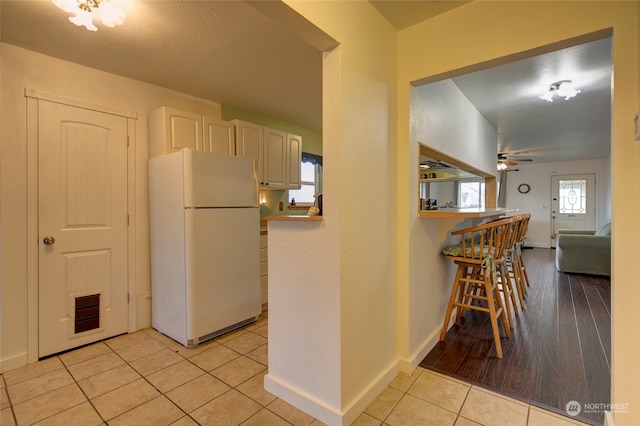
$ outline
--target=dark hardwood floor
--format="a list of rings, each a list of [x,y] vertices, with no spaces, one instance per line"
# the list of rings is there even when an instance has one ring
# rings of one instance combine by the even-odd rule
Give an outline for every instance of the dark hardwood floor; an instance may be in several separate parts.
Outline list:
[[[610,400],[611,324],[610,281],[608,277],[561,273],[555,269],[555,251],[551,249],[525,249],[523,255],[531,283],[528,291],[524,309],[517,318],[510,339],[501,330],[503,354],[502,360],[496,357],[488,314],[476,311],[468,311],[459,326],[454,326],[448,331],[445,342],[437,344],[421,363],[422,367],[442,373],[562,414],[567,416],[566,405],[574,400],[581,404],[581,413],[573,418],[592,424],[603,425],[604,413],[596,404],[608,404]]]

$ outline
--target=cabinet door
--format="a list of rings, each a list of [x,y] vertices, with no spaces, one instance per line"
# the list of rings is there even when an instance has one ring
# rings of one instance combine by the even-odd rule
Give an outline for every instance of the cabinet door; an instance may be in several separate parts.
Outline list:
[[[236,155],[248,158],[251,158],[255,160],[256,171],[258,180],[261,186],[264,185],[262,161],[263,153],[263,127],[251,123],[238,120],[234,120],[236,135]]]
[[[229,155],[235,155],[235,133],[233,123],[207,117],[203,117],[204,140],[203,149],[210,152]]]
[[[200,115],[168,108],[165,107],[165,134],[167,138],[166,142],[166,154],[177,151],[179,151],[184,148],[188,148],[196,150],[203,150],[202,135],[202,119]]]
[[[300,136],[292,134],[287,134],[287,147],[288,151],[287,158],[287,188],[292,189],[300,189],[301,185],[301,161],[302,139]]]
[[[287,133],[273,129],[264,128],[264,150],[263,175],[266,187],[274,189],[281,189],[286,188],[286,169],[287,163],[286,159],[287,153]]]
[[[179,151],[184,148],[190,148],[196,150],[203,150],[202,129],[202,118],[200,115],[182,111],[167,107],[160,107],[150,113],[149,120],[150,152],[150,157],[153,157]]]

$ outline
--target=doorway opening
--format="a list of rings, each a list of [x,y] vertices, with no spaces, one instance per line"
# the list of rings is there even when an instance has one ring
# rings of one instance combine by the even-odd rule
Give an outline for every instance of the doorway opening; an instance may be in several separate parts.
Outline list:
[[[507,167],[512,173],[507,184],[507,198],[505,207],[532,214],[527,247],[533,241],[548,249],[552,227],[550,210],[551,188],[549,179],[555,170],[560,174],[593,174],[592,169],[581,170],[577,160],[596,159],[601,163],[603,174],[610,173],[611,103],[611,34],[603,32],[537,49],[515,58],[505,58],[472,67],[481,70],[467,73],[467,69],[414,82],[411,94],[411,116],[420,115],[419,128],[412,121],[411,138],[417,140],[429,140],[430,145],[477,167],[493,168],[494,174],[501,155],[516,160]],[[597,67],[600,71],[592,73],[593,79],[583,85],[581,95],[595,95],[590,99],[586,97],[550,103],[538,98],[538,90],[555,78],[548,73],[551,68],[559,73],[571,58],[586,68]],[[596,191],[587,197],[598,202],[600,207],[607,201],[608,185],[587,185]],[[590,124],[596,124],[598,128],[596,136],[589,144],[578,135]],[[561,126],[569,127],[570,123],[578,125],[571,134],[556,130]],[[576,54],[585,54],[584,61],[576,61]],[[518,186],[526,184],[527,191],[518,192]],[[474,127],[474,133],[465,133],[465,127]],[[567,171],[559,168],[568,164],[573,165]],[[610,182],[610,178],[599,175],[603,182]],[[517,398],[516,393],[502,392]],[[574,204],[582,200],[570,198]],[[523,84],[522,79],[528,80],[529,85]],[[606,220],[606,212],[599,217]],[[550,402],[536,401],[543,405]],[[581,109],[592,102],[590,107]],[[536,366],[519,366],[525,368]]]

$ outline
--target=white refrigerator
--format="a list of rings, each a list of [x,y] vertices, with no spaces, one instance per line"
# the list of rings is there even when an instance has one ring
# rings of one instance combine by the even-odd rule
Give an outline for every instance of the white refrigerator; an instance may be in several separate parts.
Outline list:
[[[258,186],[253,159],[184,149],[180,152],[153,158],[149,162],[150,225],[152,298],[152,327],[186,346],[190,347],[256,320],[261,311]]]

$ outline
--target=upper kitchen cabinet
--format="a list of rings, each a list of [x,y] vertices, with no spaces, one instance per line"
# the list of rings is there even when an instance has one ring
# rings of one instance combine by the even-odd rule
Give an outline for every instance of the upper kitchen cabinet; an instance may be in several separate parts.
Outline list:
[[[235,155],[235,144],[234,127],[232,123],[193,113],[182,111],[168,107],[161,107],[151,112],[149,119],[150,131],[150,157],[172,153],[185,148],[231,155]]]
[[[288,133],[287,136],[287,148],[289,151],[287,157],[287,171],[288,175],[287,180],[287,189],[300,189],[301,185],[301,171],[302,149],[302,137],[300,136]]]
[[[288,187],[286,182],[287,174],[286,168],[288,163],[287,160],[287,134],[284,132],[264,127],[263,170],[264,186],[271,188],[284,189]]]
[[[223,154],[235,155],[235,129],[233,123],[208,117],[203,116],[204,146],[204,150],[214,153]]]
[[[234,120],[231,122],[235,125],[236,141],[236,155],[244,157],[251,158],[255,160],[257,176],[261,186],[264,186],[262,159],[263,157],[263,127],[252,123],[239,120]]]
[[[261,187],[268,189],[281,189],[300,188],[300,169],[302,137],[240,120],[232,120],[236,128],[236,155],[256,159],[257,169],[257,174]]]

